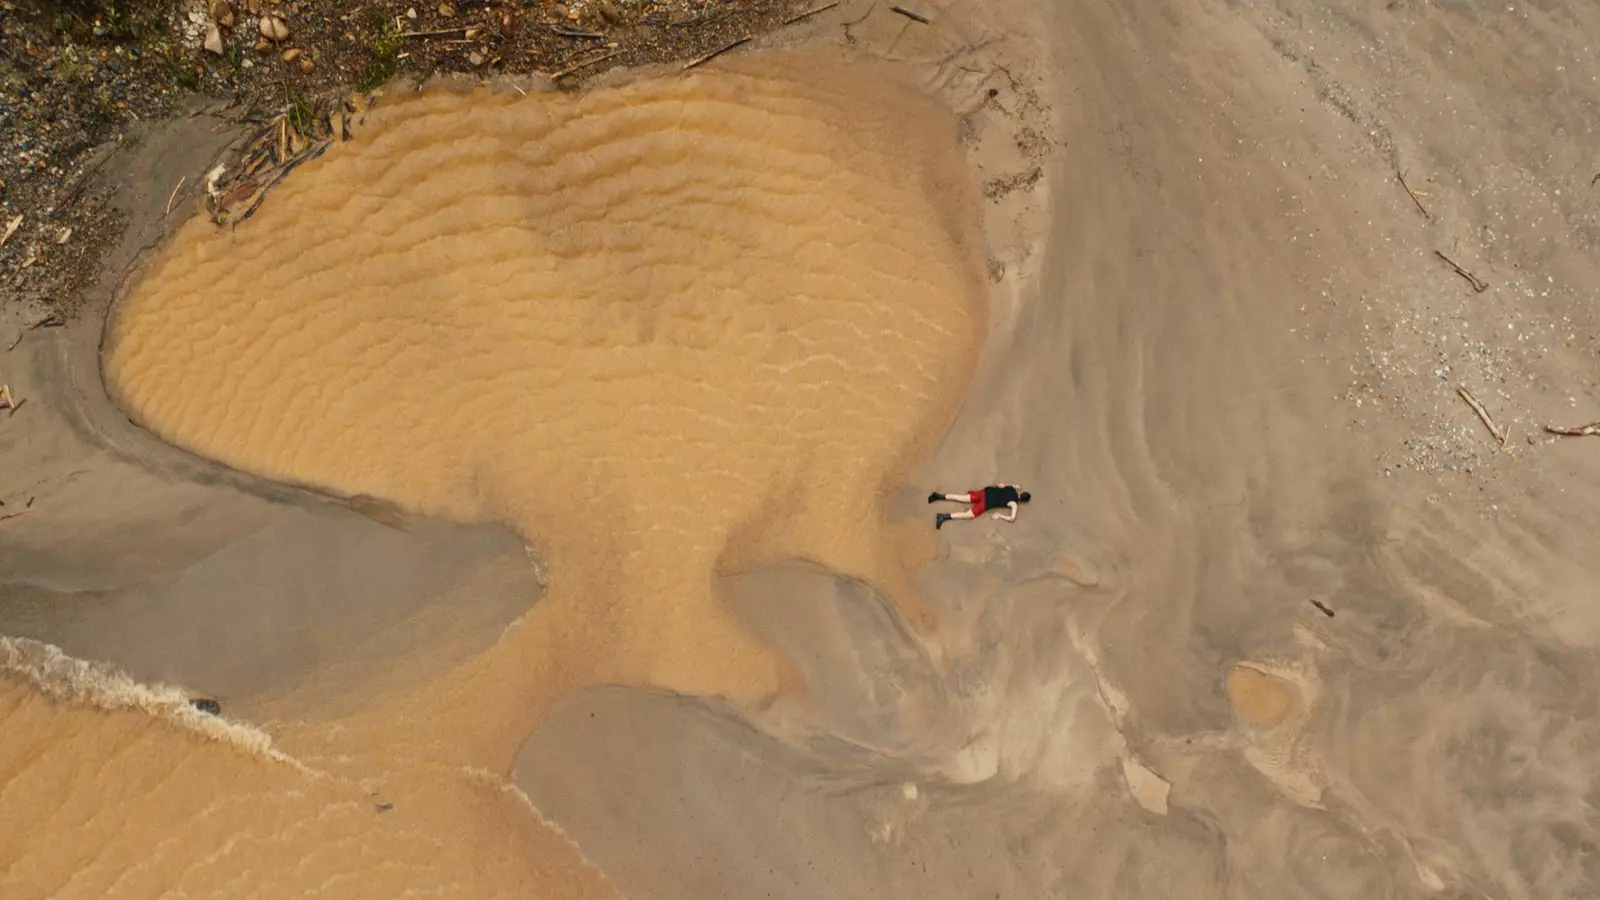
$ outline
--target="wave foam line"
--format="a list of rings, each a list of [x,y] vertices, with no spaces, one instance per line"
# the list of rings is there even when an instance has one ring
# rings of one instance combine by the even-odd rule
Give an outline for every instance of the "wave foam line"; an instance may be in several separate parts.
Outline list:
[[[87,706],[110,712],[139,711],[211,740],[228,744],[254,757],[289,766],[311,777],[329,777],[275,748],[270,735],[256,727],[200,711],[192,705],[187,691],[171,685],[141,683],[111,664],[72,657],[55,645],[30,639],[0,636],[0,674],[26,683],[50,699],[77,706]]]

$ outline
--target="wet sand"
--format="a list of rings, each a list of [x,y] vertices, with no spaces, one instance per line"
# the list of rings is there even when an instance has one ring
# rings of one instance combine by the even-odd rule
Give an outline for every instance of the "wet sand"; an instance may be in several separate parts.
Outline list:
[[[229,694],[227,727],[187,708],[180,697],[8,642],[0,760],[7,896],[158,896],[231,892],[248,883],[263,896],[1580,897],[1600,886],[1593,438],[1553,439],[1537,428],[1599,420],[1593,146],[1597,64],[1580,49],[1600,28],[1587,6],[1474,12],[1405,5],[1016,5],[935,14],[931,28],[851,3],[806,25],[813,39],[896,60],[947,112],[982,239],[953,230],[942,192],[905,174],[949,171],[933,138],[861,113],[853,75],[792,91],[738,91],[737,109],[794,96],[839,111],[784,119],[791,133],[868,149],[827,155],[859,181],[801,194],[747,173],[796,165],[771,151],[718,159],[742,203],[774,191],[755,227],[724,213],[704,243],[743,293],[765,273],[820,270],[824,261],[770,254],[758,271],[721,249],[823,226],[830,211],[865,191],[895,224],[910,264],[867,227],[825,262],[859,267],[858,294],[809,289],[842,364],[817,378],[827,403],[781,393],[801,381],[762,378],[741,341],[709,372],[744,371],[712,405],[657,420],[586,408],[585,397],[640,397],[655,356],[606,281],[672,288],[648,263],[595,271],[596,247],[643,253],[621,232],[563,231],[569,261],[554,271],[514,271],[571,302],[550,320],[496,302],[493,245],[415,251],[354,281],[399,286],[351,292],[338,277],[300,281],[283,264],[316,260],[323,242],[245,265],[199,264],[135,283],[191,282],[182,328],[119,318],[107,344],[112,391],[154,433],[233,469],[192,457],[120,419],[98,380],[97,332],[30,333],[6,375],[32,402],[0,432],[9,461],[0,499],[36,497],[34,511],[5,523],[4,631],[110,661],[141,678]],[[307,169],[289,180],[234,241],[301,202],[327,218],[360,203],[442,203],[426,179],[378,165],[382,190],[353,199]],[[928,528],[927,490],[1016,481],[1037,497],[1018,522]],[[510,394],[556,398],[571,434],[544,436],[511,402],[479,411],[442,381],[465,373]],[[652,147],[609,170],[604,152],[577,153],[560,182],[672,165],[675,151],[607,124],[594,147]],[[205,636],[227,619],[226,573],[252,582],[247,605],[301,597],[232,639],[225,665]],[[639,91],[718,91],[705,85],[774,78],[760,57]],[[688,527],[652,492],[542,495],[552,480],[622,490],[674,481],[674,503],[704,503]],[[501,344],[582,334],[581,312],[596,349],[529,361]],[[779,490],[847,470],[854,511]],[[284,482],[394,501],[387,525]],[[491,117],[512,95],[480,105],[444,93],[394,105]],[[805,453],[775,415],[727,412],[740,403],[821,424],[820,448]],[[636,515],[621,521],[561,520],[544,511],[602,501]],[[766,485],[741,510],[709,496],[729,473]],[[494,155],[452,124],[407,140]],[[1512,434],[1503,448],[1455,393],[1467,386]],[[875,313],[930,316],[926,330],[871,332]],[[693,344],[739,303],[655,340]],[[603,629],[542,616],[614,603]],[[705,449],[688,470],[662,435],[701,435]],[[1441,251],[1490,283],[1483,293],[1433,254]],[[339,535],[340,550],[318,558],[304,536]],[[328,372],[379,376],[327,392]],[[568,369],[613,379],[579,393]],[[200,228],[169,245],[203,257]],[[258,342],[259,321],[282,328],[282,342]]]

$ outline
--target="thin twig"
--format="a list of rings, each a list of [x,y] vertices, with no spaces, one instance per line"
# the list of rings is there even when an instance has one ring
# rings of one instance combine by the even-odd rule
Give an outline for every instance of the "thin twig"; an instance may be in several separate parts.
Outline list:
[[[833,8],[839,6],[839,0],[833,0],[833,2],[826,3],[822,5],[811,8],[796,15],[786,20],[781,24],[784,26],[791,25],[802,20]]]
[[[412,32],[400,32],[401,38],[423,37],[438,36],[442,35],[466,32],[470,28],[465,27],[452,28],[428,31]]]
[[[1474,411],[1496,440],[1502,447],[1506,444],[1507,438],[1506,434],[1493,420],[1481,403],[1465,387],[1457,387],[1457,393]]]
[[[846,31],[848,36],[848,29],[853,26],[865,21],[875,10],[878,4],[879,0],[873,0],[866,13],[856,20],[849,22],[842,22],[841,25]]]
[[[1421,202],[1417,194],[1410,188],[1405,179],[1403,173],[1396,170],[1396,178],[1418,209],[1424,216],[1425,220],[1431,221],[1431,216]]]
[[[9,418],[17,412],[27,402],[27,398],[21,399],[23,400],[18,401],[9,407],[7,417]]]
[[[1440,251],[1434,250],[1435,255],[1448,264],[1459,275],[1468,281],[1475,292],[1480,293],[1486,290],[1489,285],[1470,272],[1460,266]]]
[[[1545,425],[1544,429],[1550,433],[1565,436],[1600,436],[1600,421],[1586,425],[1573,427]]]
[[[50,314],[22,329],[14,340],[7,348],[7,353],[19,345],[27,333],[42,328],[62,327],[66,323],[58,315]]]
[[[268,172],[265,181],[259,186],[244,184],[235,190],[253,188],[253,192],[242,196],[252,198],[249,206],[240,214],[228,218],[233,212],[232,208],[218,209],[211,219],[218,227],[226,225],[236,227],[252,216],[262,203],[270,190],[301,164],[319,158],[333,143],[332,139],[320,141],[311,145],[309,149],[279,166]],[[232,192],[224,195],[224,202]]]
[[[892,11],[922,24],[928,25],[932,23],[928,18],[899,6],[890,6],[891,11]]]
[[[724,12],[708,16],[704,16],[686,21],[674,23],[669,22],[667,27],[680,28],[696,28],[717,23],[731,15],[731,11],[724,11]]]
[[[26,514],[31,510],[24,508],[26,509],[4,515],[0,515],[0,521],[16,518]]]
[[[723,46],[688,63],[682,68],[683,72],[701,65],[722,54],[751,40],[751,36],[745,36]]]
[[[170,214],[176,195],[186,181],[187,176],[185,174],[176,185],[169,196],[165,209],[164,216]]]
[[[604,34],[577,29],[558,24],[551,26],[551,30],[556,34],[564,37],[603,40],[607,37]]]
[[[1326,615],[1331,618],[1335,616],[1335,614],[1333,610],[1321,602],[1315,599],[1309,599],[1309,602]]]
[[[572,74],[577,71],[610,59],[620,55],[625,51],[617,50],[584,62],[576,64],[550,76],[553,81]]]

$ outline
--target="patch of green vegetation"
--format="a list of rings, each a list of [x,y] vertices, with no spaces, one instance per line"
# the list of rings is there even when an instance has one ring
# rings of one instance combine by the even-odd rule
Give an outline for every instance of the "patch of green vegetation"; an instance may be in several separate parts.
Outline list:
[[[356,84],[359,91],[370,91],[388,81],[395,73],[398,67],[398,58],[403,39],[398,26],[380,7],[369,7],[369,26],[373,30],[368,42],[371,58],[367,68]]]
[[[94,113],[103,123],[116,123],[121,121],[122,117],[111,85],[107,83],[102,83],[94,88],[94,100],[93,105]]]
[[[67,43],[57,54],[53,62],[55,78],[70,86],[79,86],[88,84],[93,79],[93,70],[85,53],[81,52],[75,44]]]
[[[170,75],[177,84],[187,90],[197,92],[201,89],[202,83],[201,73],[188,65],[182,60],[173,56],[168,56],[167,60]]]
[[[285,82],[285,91],[287,106],[287,112],[286,116],[289,124],[302,134],[310,134],[314,120],[314,110],[311,104],[291,85]]]

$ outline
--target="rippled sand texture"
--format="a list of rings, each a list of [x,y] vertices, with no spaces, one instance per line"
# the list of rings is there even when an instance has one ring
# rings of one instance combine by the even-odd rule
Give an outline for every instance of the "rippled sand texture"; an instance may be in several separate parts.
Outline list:
[[[605,895],[610,889],[503,779],[520,744],[557,700],[586,685],[621,682],[760,702],[786,684],[786,664],[720,604],[712,588],[717,571],[798,556],[877,585],[920,615],[879,504],[910,460],[947,426],[983,336],[973,185],[956,145],[954,116],[874,70],[780,57],[573,96],[429,92],[379,107],[356,137],[295,172],[251,220],[229,233],[199,218],[185,225],[116,309],[107,332],[103,368],[111,393],[138,422],[173,444],[265,478],[386,499],[429,514],[512,523],[548,566],[546,596],[491,652],[423,688],[372,699],[368,709],[330,724],[277,724],[273,735],[293,761],[228,768],[229,748],[203,745],[170,722],[51,714],[24,690],[7,720],[47,735],[5,761],[11,785],[37,780],[101,782],[85,773],[114,763],[157,783],[138,795],[140,830],[120,832],[104,859],[165,853],[151,882],[200,896],[233,890],[244,873],[281,872],[270,896],[398,896],[396,885],[476,898],[514,889],[554,896]],[[63,883],[77,863],[36,854],[27,877]],[[406,843],[403,813],[435,836],[430,847]],[[94,819],[107,801],[85,796],[73,815]],[[251,868],[263,841],[283,858]]]
[[[613,681],[756,699],[779,687],[781,663],[714,603],[710,577],[737,537],[741,558],[799,555],[881,583],[897,581],[885,564],[878,494],[921,437],[942,427],[981,339],[974,243],[962,221],[970,192],[955,145],[953,120],[889,81],[863,89],[862,74],[786,80],[792,60],[773,76],[704,72],[575,97],[437,93],[397,103],[373,116],[362,137],[303,170],[236,234],[193,221],[117,313],[104,362],[111,388],[138,420],[170,442],[267,478],[386,498],[431,514],[513,522],[548,559],[552,593],[506,679],[532,676],[542,689]]]

